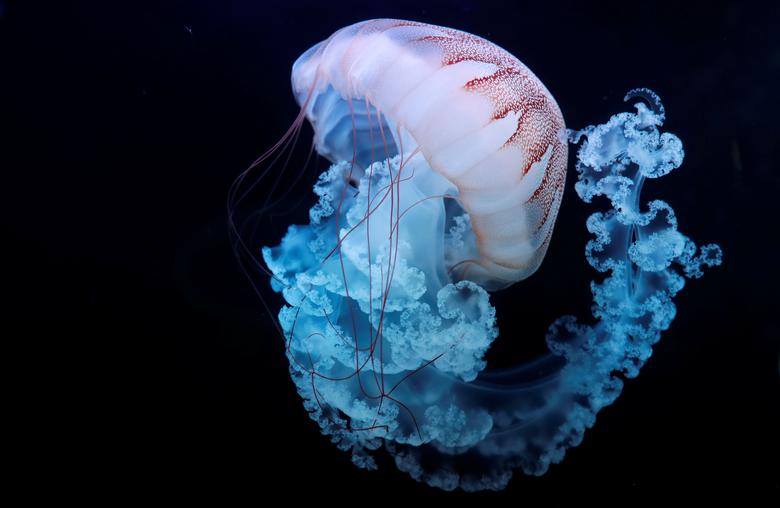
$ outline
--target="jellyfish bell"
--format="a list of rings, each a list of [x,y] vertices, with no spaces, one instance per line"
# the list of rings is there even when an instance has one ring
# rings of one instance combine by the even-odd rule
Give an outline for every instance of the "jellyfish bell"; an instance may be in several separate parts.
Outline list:
[[[684,155],[680,138],[660,130],[666,114],[658,96],[646,88],[628,92],[637,112],[618,113],[602,124],[567,133],[559,107],[545,87],[518,59],[482,38],[452,29],[408,21],[372,20],[346,27],[304,53],[293,65],[292,84],[301,112],[282,140],[238,177],[229,194],[228,214],[237,252],[251,253],[253,265],[271,275],[271,288],[284,297],[277,324],[285,344],[291,376],[311,418],[360,468],[377,468],[372,454],[383,445],[398,467],[420,481],[447,490],[502,489],[516,469],[537,476],[562,459],[567,449],[580,443],[598,412],[618,398],[625,378],[635,377],[677,312],[672,298],[705,267],[722,262],[718,245],[698,246],[678,230],[674,210],[660,199],[643,204],[639,196],[645,180],[662,177],[681,165]],[[585,247],[586,260],[605,277],[592,283],[592,320],[584,323],[566,315],[550,325],[546,338],[549,353],[531,362],[505,370],[488,369],[484,355],[498,335],[497,317],[489,294],[532,275],[544,258],[562,196],[569,139],[578,144],[576,193],[586,204],[605,197],[610,209],[592,214],[585,224],[594,237]],[[312,123],[316,150],[333,164],[317,178],[308,225],[291,225],[278,245],[261,249],[262,261],[255,259],[255,246],[235,222],[237,208],[265,178],[272,177],[284,151],[292,146],[305,119]],[[269,207],[262,205],[250,216],[262,218]],[[279,187],[278,179],[267,188],[269,196]],[[286,189],[278,200],[292,197]]]
[[[523,63],[509,53],[486,40],[461,31],[416,22],[382,19],[360,22],[335,32],[331,37],[307,50],[293,65],[292,80],[294,95],[314,129],[317,152],[333,162],[344,160],[355,163],[354,174],[361,174],[371,163],[397,155],[420,154],[415,174],[433,171],[452,186],[452,195],[469,216],[475,239],[474,251],[450,255],[457,279],[469,279],[490,290],[505,287],[530,276],[538,268],[548,247],[564,188],[567,153],[564,121],[559,107],[546,87]]]

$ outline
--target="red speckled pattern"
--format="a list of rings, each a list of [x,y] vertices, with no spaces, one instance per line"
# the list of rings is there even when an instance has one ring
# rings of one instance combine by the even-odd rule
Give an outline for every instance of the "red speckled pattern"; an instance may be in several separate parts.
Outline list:
[[[559,108],[548,92],[535,75],[515,57],[501,48],[482,38],[465,32],[437,26],[436,29],[447,34],[447,36],[424,36],[413,42],[432,43],[443,49],[442,65],[450,65],[467,60],[495,64],[498,69],[491,75],[474,79],[464,84],[465,88],[490,98],[494,105],[493,119],[504,118],[511,111],[520,113],[517,129],[505,144],[519,146],[528,157],[524,168],[517,168],[524,174],[528,172],[532,164],[540,160],[549,145],[553,145],[553,152],[544,179],[529,201],[540,204],[545,214],[542,224],[552,209],[556,200],[560,198],[565,181],[567,147],[558,139],[558,135],[565,127]],[[403,21],[393,26],[430,26],[424,24]]]

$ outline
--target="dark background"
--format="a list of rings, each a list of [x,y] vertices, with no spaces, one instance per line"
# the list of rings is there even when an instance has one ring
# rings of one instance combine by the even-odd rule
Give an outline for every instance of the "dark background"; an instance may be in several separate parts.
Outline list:
[[[54,473],[35,482],[40,489],[104,492],[121,497],[152,491],[197,499],[207,491],[245,495],[251,503],[284,493],[297,502],[453,499],[464,493],[447,494],[412,481],[381,456],[379,472],[360,471],[323,436],[307,416],[288,376],[282,341],[232,256],[225,227],[225,199],[231,180],[282,135],[298,112],[289,87],[290,65],[301,52],[342,26],[373,17],[406,18],[449,26],[484,36],[518,56],[540,77],[558,101],[569,127],[581,128],[625,109],[621,98],[630,87],[647,86],[661,95],[669,116],[665,128],[682,138],[687,155],[681,169],[646,186],[645,198],[663,197],[676,209],[682,231],[701,244],[715,241],[724,248],[725,264],[688,285],[676,300],[678,316],[638,378],[628,382],[619,401],[602,411],[583,443],[540,479],[517,474],[505,492],[474,495],[485,502],[539,500],[558,505],[564,497],[621,499],[623,491],[646,495],[680,488],[697,495],[734,491],[778,497],[778,350],[780,334],[778,260],[780,19],[776,2],[605,2],[595,6],[577,2],[333,2],[332,1],[0,2],[0,153],[5,314],[8,372],[20,368],[6,387],[27,436],[13,435],[24,450],[17,471]],[[546,262],[533,278],[495,296],[501,335],[488,357],[492,365],[509,365],[543,351],[544,330],[555,317],[572,312],[586,318],[589,302],[588,283],[596,274],[584,261],[586,208],[573,193],[572,155],[567,189]],[[293,192],[303,203],[264,225],[263,243],[276,243],[288,222],[304,220],[316,169]],[[262,285],[263,296],[277,309],[281,300]]]

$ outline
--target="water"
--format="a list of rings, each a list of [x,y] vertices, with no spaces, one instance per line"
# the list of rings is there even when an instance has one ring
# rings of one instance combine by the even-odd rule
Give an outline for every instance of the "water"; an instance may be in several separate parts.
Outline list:
[[[645,187],[647,198],[662,197],[678,210],[682,229],[701,243],[718,242],[724,249],[724,264],[679,294],[678,316],[637,380],[629,381],[619,402],[603,411],[584,442],[542,478],[516,477],[499,496],[516,501],[528,496],[557,504],[575,490],[585,499],[617,489],[641,494],[677,486],[705,494],[714,486],[777,494],[778,362],[779,345],[776,204],[780,191],[777,114],[780,59],[777,6],[766,3],[606,3],[599,6],[544,2],[515,7],[487,2],[372,2],[359,7],[323,2],[225,2],[58,3],[37,8],[34,2],[0,4],[3,115],[3,224],[10,322],[26,332],[13,334],[38,376],[20,403],[40,411],[41,399],[48,418],[30,418],[41,447],[62,468],[76,450],[102,464],[106,485],[131,477],[133,485],[172,483],[185,493],[199,484],[230,485],[258,500],[277,493],[362,499],[362,495],[437,498],[445,495],[412,481],[381,460],[379,472],[360,471],[324,439],[306,415],[288,377],[282,342],[232,258],[225,229],[224,208],[228,186],[235,176],[282,135],[298,112],[289,87],[290,65],[300,53],[341,26],[372,17],[406,18],[457,28],[484,36],[522,59],[552,91],[571,129],[602,121],[621,109],[625,91],[643,85],[662,95],[667,114],[666,128],[681,137],[687,154],[682,169]],[[508,365],[541,352],[546,326],[561,313],[586,314],[592,273],[583,259],[586,209],[573,194],[573,165],[550,249],[540,271],[520,287],[495,296],[501,337],[523,337],[523,341],[499,341],[488,354],[490,365]],[[273,216],[257,240],[272,244],[290,222],[302,222],[311,203],[303,192],[285,216]],[[309,187],[317,170],[302,176],[301,188]]]

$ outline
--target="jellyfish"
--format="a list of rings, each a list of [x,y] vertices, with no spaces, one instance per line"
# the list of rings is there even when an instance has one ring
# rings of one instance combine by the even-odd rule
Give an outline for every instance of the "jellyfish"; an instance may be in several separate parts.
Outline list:
[[[361,468],[376,469],[375,455],[383,447],[412,478],[445,490],[503,489],[515,470],[540,476],[582,440],[599,410],[617,400],[625,379],[636,376],[676,314],[673,298],[689,278],[701,277],[703,268],[721,264],[721,249],[713,244],[700,247],[678,230],[675,212],[665,201],[640,202],[644,181],[664,176],[683,163],[681,139],[660,130],[666,114],[658,96],[648,89],[631,90],[625,98],[636,110],[613,115],[605,124],[567,131],[559,106],[542,82],[514,56],[485,39],[457,30],[417,22],[381,19],[349,25],[303,53],[292,67],[292,88],[301,113],[281,142],[236,180],[227,206],[237,251],[250,253],[284,301],[277,322],[294,383],[312,420]],[[545,338],[550,352],[530,362],[506,369],[488,368],[484,354],[499,335],[499,318],[490,300],[491,294],[527,279],[543,263],[564,191],[569,142],[578,145],[575,190],[582,201],[606,205],[586,220],[591,237],[584,254],[601,279],[592,283],[592,319],[582,323],[568,315],[553,321]],[[317,180],[308,224],[291,225],[277,246],[262,246],[260,261],[236,221],[236,209],[249,193],[245,189],[273,176],[273,163],[297,136],[305,119],[313,126],[315,150],[332,164]]]

